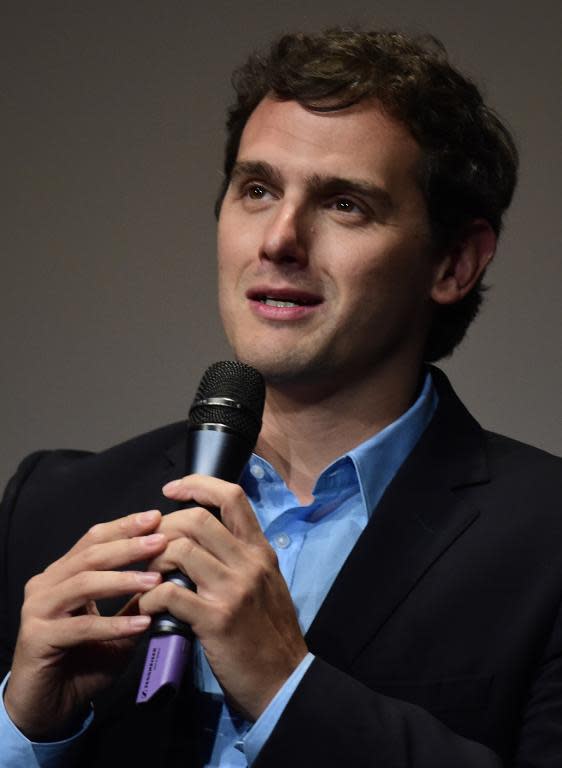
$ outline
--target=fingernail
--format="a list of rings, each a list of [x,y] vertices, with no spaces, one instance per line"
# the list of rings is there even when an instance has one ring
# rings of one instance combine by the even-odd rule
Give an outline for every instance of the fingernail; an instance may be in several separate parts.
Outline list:
[[[164,534],[160,533],[155,533],[150,535],[142,537],[141,542],[147,547],[152,547],[162,543],[165,538]]]
[[[142,525],[146,525],[156,520],[158,516],[158,510],[150,510],[142,512],[137,515],[137,521]]]
[[[144,586],[154,586],[160,579],[160,574],[152,572],[147,572],[138,574],[137,578],[139,583]]]
[[[130,624],[133,629],[144,629],[148,627],[150,623],[152,617],[145,615],[139,615],[135,616],[131,616],[129,620]]]
[[[178,489],[181,485],[181,481],[179,480],[174,480],[169,482],[163,486],[162,491],[165,493],[169,492],[173,492]]]

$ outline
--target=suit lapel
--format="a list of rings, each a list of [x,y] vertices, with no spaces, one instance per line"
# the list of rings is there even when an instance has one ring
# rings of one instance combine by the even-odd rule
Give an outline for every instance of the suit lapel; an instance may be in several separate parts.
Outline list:
[[[361,650],[376,634],[440,556],[465,532],[478,516],[479,512],[465,501],[459,488],[487,481],[488,475],[481,429],[459,401],[441,371],[432,370],[439,397],[439,405],[430,425],[388,488],[330,590],[306,637],[312,651],[336,666],[347,669]]]
[[[166,457],[167,463],[162,478],[162,485],[186,475],[186,462],[187,430],[186,434],[166,451]],[[163,515],[175,511],[183,506],[181,503],[170,499],[162,495],[162,500],[159,507]]]
[[[181,438],[174,443],[164,454],[160,455],[157,469],[139,480],[138,484],[131,488],[131,495],[135,500],[130,502],[130,508],[138,510],[152,508],[159,509],[163,515],[181,508],[182,504],[163,495],[161,490],[163,485],[173,480],[185,475],[186,451],[186,436],[182,434]]]

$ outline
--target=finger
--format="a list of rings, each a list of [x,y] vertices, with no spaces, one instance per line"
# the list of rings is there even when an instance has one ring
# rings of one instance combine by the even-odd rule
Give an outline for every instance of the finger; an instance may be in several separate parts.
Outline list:
[[[170,498],[185,501],[195,501],[203,507],[215,507],[220,509],[220,516],[223,523],[236,537],[247,542],[256,542],[264,537],[253,510],[244,493],[239,485],[203,475],[190,475],[163,486],[163,493]]]
[[[84,614],[79,616],[58,619],[41,623],[41,629],[43,636],[50,646],[62,649],[69,648],[84,643],[122,639],[138,635],[147,629],[150,624],[150,617],[146,615],[104,617]]]
[[[190,625],[197,634],[198,629],[208,611],[209,605],[206,600],[196,593],[170,582],[164,582],[149,593],[143,594],[139,600],[139,611],[141,615],[156,615],[164,612],[168,612],[181,621]]]
[[[143,512],[131,514],[105,523],[99,523],[91,527],[60,560],[65,560],[86,548],[96,544],[136,537],[147,533],[157,528],[162,516],[159,510],[154,509]]]
[[[94,544],[54,563],[47,568],[45,572],[31,579],[26,586],[26,596],[45,591],[82,572],[87,571],[113,570],[135,563],[151,559],[162,551],[167,543],[166,536],[160,532],[133,538]]]
[[[191,507],[167,515],[163,520],[158,532],[163,532],[169,542],[180,540],[189,539],[198,544],[223,563],[235,568],[242,562],[247,544],[236,538],[213,514],[203,507]]]
[[[210,588],[216,589],[226,582],[231,581],[232,570],[193,540],[183,536],[169,543],[165,551],[149,564],[151,569],[165,573],[178,568],[196,584],[200,593]]]
[[[32,612],[36,617],[51,618],[59,617],[65,613],[70,613],[79,609],[85,609],[86,614],[99,615],[95,606],[95,600],[146,591],[157,585],[161,580],[161,574],[156,572],[116,571],[96,571],[94,572],[82,572],[68,579],[53,589],[29,601],[26,606],[26,612]]]

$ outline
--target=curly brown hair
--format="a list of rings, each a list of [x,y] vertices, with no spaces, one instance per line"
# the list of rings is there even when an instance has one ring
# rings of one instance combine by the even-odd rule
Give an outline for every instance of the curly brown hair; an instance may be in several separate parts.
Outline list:
[[[419,144],[422,154],[419,182],[426,201],[435,254],[463,240],[469,224],[477,218],[485,218],[499,236],[503,214],[511,201],[517,178],[518,153],[510,132],[483,100],[475,84],[452,67],[442,42],[429,35],[414,38],[393,30],[365,32],[337,27],[313,36],[300,33],[284,35],[273,43],[265,54],[255,53],[232,76],[237,99],[228,111],[223,183],[216,204],[217,216],[228,186],[245,124],[260,101],[269,94],[283,100],[295,100],[309,109],[323,111],[342,109],[366,98],[374,98],[388,114],[405,125]],[[448,356],[462,339],[480,307],[484,286],[480,282],[457,304],[435,306],[424,357],[429,362]]]

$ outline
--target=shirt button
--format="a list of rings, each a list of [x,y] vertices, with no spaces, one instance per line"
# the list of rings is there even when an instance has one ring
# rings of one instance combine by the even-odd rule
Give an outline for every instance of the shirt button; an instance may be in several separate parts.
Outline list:
[[[274,545],[282,549],[286,548],[291,544],[291,540],[288,534],[284,533],[279,533],[274,536]]]
[[[263,478],[265,474],[265,472],[262,466],[258,464],[255,464],[251,465],[250,470],[251,474],[258,480]]]

